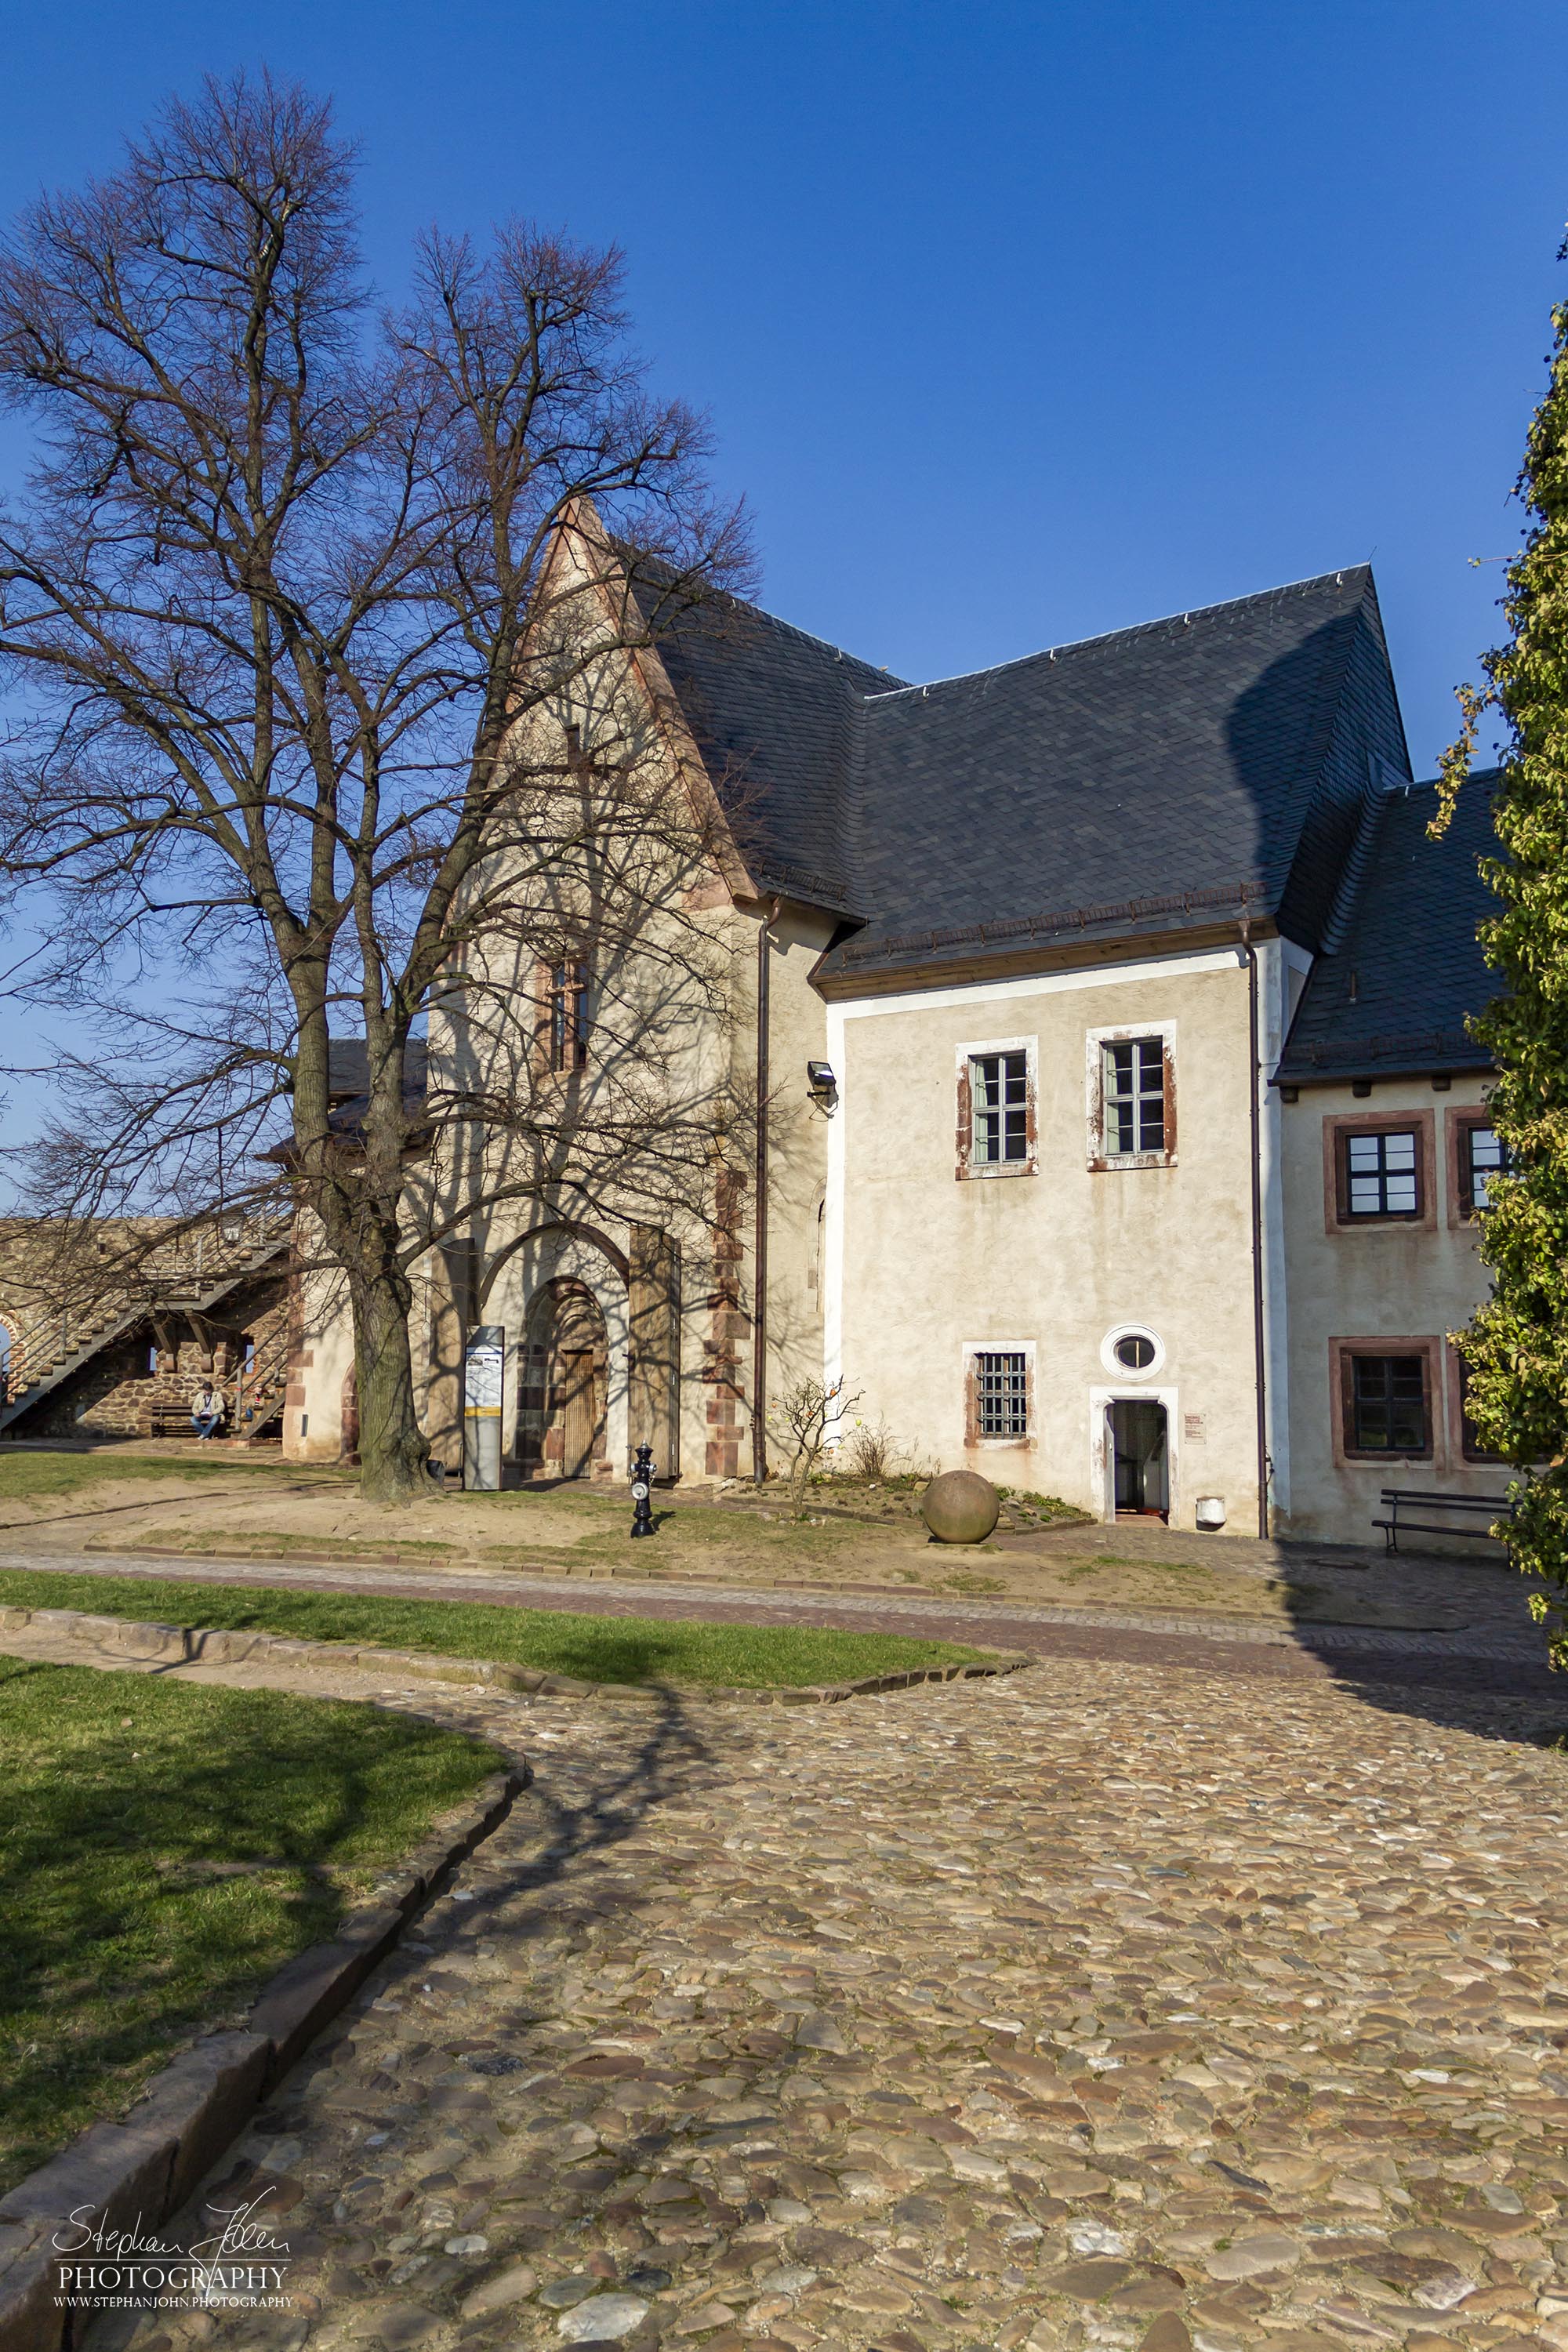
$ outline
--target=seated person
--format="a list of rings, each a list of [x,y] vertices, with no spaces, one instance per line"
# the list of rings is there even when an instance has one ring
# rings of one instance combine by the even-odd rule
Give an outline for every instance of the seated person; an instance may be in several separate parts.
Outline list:
[[[203,1383],[193,1402],[191,1419],[197,1437],[204,1442],[214,1436],[221,1427],[225,1417],[226,1406],[222,1393],[209,1381]]]

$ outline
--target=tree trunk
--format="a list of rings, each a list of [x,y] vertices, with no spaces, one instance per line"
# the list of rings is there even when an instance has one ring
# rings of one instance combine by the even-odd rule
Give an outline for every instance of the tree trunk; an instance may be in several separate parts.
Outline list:
[[[416,1411],[408,1322],[411,1292],[405,1277],[395,1270],[379,1269],[374,1274],[351,1276],[360,1427],[361,1493],[369,1501],[405,1503],[425,1489],[429,1445],[419,1428]]]

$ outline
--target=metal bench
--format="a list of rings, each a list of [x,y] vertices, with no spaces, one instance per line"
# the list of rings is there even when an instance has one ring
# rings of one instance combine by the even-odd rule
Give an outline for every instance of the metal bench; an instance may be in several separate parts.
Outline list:
[[[1513,1507],[1508,1496],[1465,1496],[1422,1490],[1384,1488],[1380,1500],[1389,1516],[1373,1519],[1373,1524],[1385,1531],[1385,1551],[1391,1555],[1398,1551],[1398,1535],[1403,1532],[1418,1532],[1478,1540],[1500,1540],[1492,1535],[1492,1522],[1512,1517]],[[1485,1517],[1485,1526],[1453,1525],[1441,1520],[1410,1517],[1410,1510],[1435,1510]]]

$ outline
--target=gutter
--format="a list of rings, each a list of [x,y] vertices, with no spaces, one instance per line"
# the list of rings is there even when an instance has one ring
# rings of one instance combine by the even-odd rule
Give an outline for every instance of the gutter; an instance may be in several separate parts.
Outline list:
[[[1248,1036],[1251,1250],[1255,1368],[1256,1430],[1258,1537],[1266,1541],[1269,1536],[1268,1509],[1269,1455],[1268,1448],[1261,1173],[1261,1113],[1259,1095],[1259,973],[1249,919],[1242,918],[1239,936],[1248,971]]]

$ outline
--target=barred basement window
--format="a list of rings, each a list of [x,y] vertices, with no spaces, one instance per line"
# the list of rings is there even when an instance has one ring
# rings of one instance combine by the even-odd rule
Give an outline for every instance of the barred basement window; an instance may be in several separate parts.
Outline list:
[[[1028,1436],[1027,1359],[1024,1352],[979,1353],[974,1360],[977,1429],[981,1438],[1023,1439]]]
[[[1166,1148],[1166,1099],[1163,1042],[1160,1036],[1108,1042],[1103,1048],[1103,1091],[1104,1150],[1108,1158],[1163,1153]]]
[[[970,1060],[973,1126],[971,1164],[994,1165],[1025,1161],[1029,1156],[1027,1107],[1027,1055],[1023,1050],[973,1055]]]

